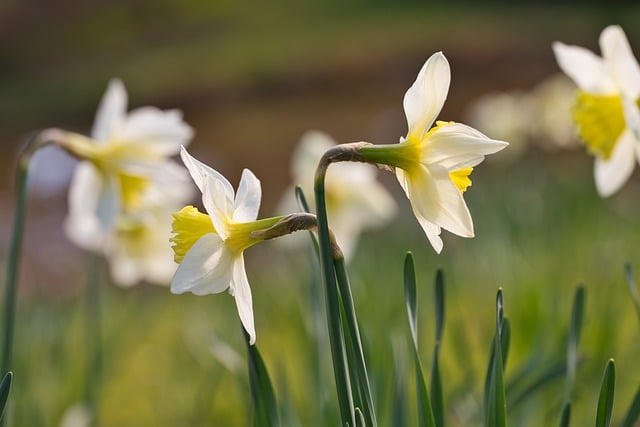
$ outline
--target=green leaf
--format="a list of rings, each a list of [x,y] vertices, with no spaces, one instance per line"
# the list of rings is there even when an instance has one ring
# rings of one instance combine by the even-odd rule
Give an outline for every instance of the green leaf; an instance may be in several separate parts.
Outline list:
[[[0,383],[0,420],[3,417],[8,399],[10,392],[12,381],[13,373],[11,372],[7,372]]]
[[[248,361],[250,385],[255,417],[254,424],[257,427],[271,427],[280,425],[279,416],[274,390],[265,365],[258,349],[256,345],[249,345],[250,337],[243,329],[248,351]]]
[[[632,299],[639,321],[640,321],[640,296],[638,292],[638,288],[636,282],[634,278],[633,273],[631,266],[627,263],[625,266],[625,270],[629,291],[631,295]]]
[[[598,400],[596,419],[596,427],[609,427],[612,415],[614,399],[615,379],[615,367],[614,360],[610,359],[607,363],[603,376],[600,392]]]
[[[571,398],[577,365],[577,349],[581,335],[584,310],[586,296],[586,292],[584,286],[578,286],[575,291],[571,315],[567,346],[566,377],[564,402],[565,402],[561,420],[566,416],[564,410],[570,407]],[[567,426],[570,419],[567,418]],[[570,412],[567,416],[569,418]]]
[[[640,417],[640,386],[636,393],[628,411],[622,424],[621,423],[621,427],[633,427],[636,423]]]
[[[443,272],[440,268],[436,274],[434,292],[436,339],[434,347],[432,364],[431,369],[431,403],[433,411],[435,424],[440,427],[444,427],[444,403],[441,378],[439,366],[439,353],[444,325],[445,314],[444,291],[444,281]]]
[[[503,357],[503,346],[508,347],[508,340],[503,343],[503,330],[505,323],[502,290],[499,288],[496,299],[496,332],[494,336],[492,353],[490,357],[490,362],[487,377],[485,381],[485,425],[488,427],[503,427],[507,425],[506,420],[506,400],[503,373],[504,366]]]
[[[560,427],[569,427],[570,423],[571,408],[571,404],[570,402],[566,402],[563,406],[562,412],[561,414]]]
[[[422,366],[420,360],[418,348],[417,329],[416,280],[414,263],[412,253],[408,252],[405,258],[404,269],[404,277],[405,299],[413,344],[412,351],[416,375],[416,393],[418,413],[418,425],[422,427],[435,427],[435,422],[429,396],[424,378]]]

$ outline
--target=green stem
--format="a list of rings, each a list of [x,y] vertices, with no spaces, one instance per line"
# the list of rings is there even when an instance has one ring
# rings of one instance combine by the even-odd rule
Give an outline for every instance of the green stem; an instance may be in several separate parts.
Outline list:
[[[98,397],[102,376],[102,368],[103,364],[102,357],[101,298],[100,288],[102,283],[100,269],[100,260],[95,254],[87,254],[87,260],[86,307],[86,334],[88,354],[87,361],[87,369],[85,389],[85,401],[92,417],[92,425],[95,427],[98,425],[99,395]]]
[[[19,155],[16,168],[14,213],[8,253],[6,276],[4,308],[4,334],[0,372],[5,373],[11,371],[13,339],[15,324],[15,319],[18,277],[26,211],[27,181],[30,161],[34,153],[47,143],[41,137],[39,133],[28,137]],[[4,421],[0,421],[0,426],[4,425]]]
[[[336,386],[342,421],[343,425],[355,426],[355,415],[353,405],[353,396],[349,377],[346,352],[340,314],[340,303],[333,262],[332,247],[330,239],[326,209],[326,203],[324,183],[327,169],[331,161],[326,159],[327,153],[316,170],[315,182],[314,187],[317,213],[318,229],[318,237],[320,249],[320,259],[325,287],[327,310],[327,319]]]

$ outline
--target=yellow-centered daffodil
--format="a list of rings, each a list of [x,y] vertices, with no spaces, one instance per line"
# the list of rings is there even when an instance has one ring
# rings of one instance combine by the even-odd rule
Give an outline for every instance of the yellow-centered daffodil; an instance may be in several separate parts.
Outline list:
[[[440,253],[444,245],[440,236],[442,227],[461,237],[474,237],[472,218],[462,195],[471,184],[470,175],[474,167],[484,160],[484,156],[499,151],[507,146],[506,142],[491,139],[471,127],[457,123],[439,121],[432,127],[446,100],[450,83],[450,69],[448,61],[439,51],[430,57],[419,72],[416,80],[406,93],[403,104],[408,124],[408,136],[401,138],[399,145],[367,145],[358,150],[366,161],[394,167],[399,181],[411,203],[413,212],[435,250]]]
[[[632,174],[636,161],[640,160],[640,111],[638,105],[640,101],[640,67],[632,52],[623,30],[618,26],[609,26],[602,31],[599,41],[602,54],[602,58],[582,47],[566,45],[560,42],[554,42],[553,49],[559,66],[575,83],[579,89],[573,109],[573,119],[577,125],[580,136],[587,148],[595,157],[594,173],[596,186],[599,194],[604,197],[610,196],[619,190]]]

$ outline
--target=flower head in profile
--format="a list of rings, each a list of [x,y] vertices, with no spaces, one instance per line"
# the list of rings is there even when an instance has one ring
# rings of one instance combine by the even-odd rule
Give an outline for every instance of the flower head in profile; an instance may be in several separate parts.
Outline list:
[[[241,321],[250,338],[251,345],[255,342],[255,331],[251,290],[248,283],[243,254],[244,250],[263,240],[256,236],[255,232],[267,229],[280,221],[282,217],[256,220],[261,200],[261,187],[259,181],[252,172],[247,169],[243,171],[237,193],[226,178],[213,169],[195,159],[183,147],[181,157],[195,183],[202,193],[202,200],[206,213],[202,213],[192,206],[185,207],[174,215],[172,243],[176,261],[179,265],[171,285],[171,291],[176,294],[191,292],[197,295],[219,293],[228,289],[230,294],[234,296]]]
[[[450,66],[444,55],[440,51],[430,57],[419,72],[416,80],[406,93],[403,104],[408,124],[408,133],[396,145],[367,145],[358,150],[365,161],[395,167],[397,177],[411,203],[413,212],[435,250],[440,254],[443,244],[440,236],[442,227],[461,237],[474,237],[473,220],[462,195],[471,184],[470,175],[474,167],[483,161],[485,156],[499,151],[507,146],[506,142],[491,139],[471,127],[457,123],[439,121],[432,127],[446,100],[450,83]]]
[[[348,260],[354,251],[360,234],[365,230],[385,226],[397,212],[396,203],[386,189],[376,180],[376,171],[368,165],[355,163],[348,164],[338,163],[333,166],[331,174],[327,175],[325,185],[327,212],[331,228],[344,255]],[[309,131],[303,135],[292,159],[292,168],[293,182],[301,187],[307,197],[313,196],[314,171],[323,154],[337,144],[328,134],[318,131]],[[289,212],[297,210],[293,186],[286,191],[278,211]],[[288,239],[284,242],[296,242],[298,239]]]
[[[113,232],[122,215],[137,215],[148,207],[151,199],[156,200],[150,204],[156,207],[158,198],[153,193],[177,194],[181,200],[179,207],[189,197],[188,176],[182,167],[170,158],[179,152],[180,146],[188,143],[194,131],[183,120],[178,110],[163,111],[152,107],[142,107],[127,113],[127,95],[121,80],[112,80],[99,106],[90,138],[76,133],[56,130],[52,133],[57,144],[81,160],[76,169],[72,179],[69,196],[69,213],[66,223],[67,234],[74,243],[83,248],[103,253],[105,242]],[[163,200],[176,200],[169,197]]]
[[[575,82],[579,90],[573,110],[573,118],[577,125],[580,136],[588,149],[595,157],[594,173],[596,186],[599,194],[604,197],[610,196],[620,189],[632,174],[636,162],[640,157],[640,112],[638,105],[640,94],[640,68],[621,26],[608,26],[602,32],[599,39],[602,58],[584,48],[576,46],[569,46],[559,42],[553,43],[553,49],[560,68]]]

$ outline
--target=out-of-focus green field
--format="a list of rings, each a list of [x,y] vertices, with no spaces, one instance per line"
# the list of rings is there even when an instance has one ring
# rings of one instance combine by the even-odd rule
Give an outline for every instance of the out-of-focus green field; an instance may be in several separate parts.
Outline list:
[[[640,50],[637,8],[511,8],[459,6],[428,8],[415,3],[392,7],[378,1],[374,6],[284,4],[247,11],[244,4],[199,2],[128,5],[123,2],[95,2],[69,11],[69,20],[53,19],[51,33],[42,28],[42,13],[20,8],[25,26],[36,15],[40,24],[18,33],[16,46],[1,45],[6,69],[0,72],[0,134],[12,139],[34,128],[57,125],[87,129],[106,80],[116,74],[125,80],[134,106],[148,103],[180,108],[198,133],[192,147],[205,161],[236,178],[245,165],[257,172],[265,189],[265,216],[270,214],[286,179],[290,150],[303,130],[313,127],[328,130],[342,141],[370,138],[377,143],[393,143],[404,131],[400,100],[422,63],[436,49],[450,53],[453,71],[452,91],[442,119],[460,120],[464,105],[485,91],[531,85],[555,69],[549,42],[558,39],[595,48],[600,30],[609,23],[622,23],[637,54]],[[513,398],[549,366],[565,361],[567,331],[575,286],[585,284],[587,302],[571,425],[592,425],[600,380],[607,359],[615,357],[617,377],[614,419],[621,418],[639,384],[640,324],[630,299],[623,268],[627,261],[640,272],[640,178],[636,173],[620,193],[604,201],[595,194],[591,158],[582,151],[548,153],[532,148],[516,163],[487,162],[473,171],[473,185],[465,196],[475,221],[476,239],[468,240],[446,234],[443,254],[434,254],[392,176],[382,176],[402,208],[391,227],[364,235],[350,269],[354,295],[373,380],[380,425],[390,424],[395,372],[405,379],[410,426],[414,424],[413,378],[402,284],[402,262],[407,249],[414,252],[418,269],[423,363],[429,367],[433,342],[432,288],[436,268],[444,268],[447,311],[441,363],[449,426],[481,425],[482,389],[494,324],[495,291],[502,286],[513,333],[506,375],[508,397]],[[233,298],[226,294],[203,297],[171,295],[167,289],[148,285],[123,290],[102,282],[102,379],[98,388],[98,418],[101,426],[242,426],[250,424],[251,413],[245,349]],[[286,425],[336,425],[337,407],[323,323],[319,349],[312,308],[323,304],[312,290],[310,252],[286,253],[269,241],[247,251],[247,269],[253,291],[258,345],[275,383]],[[28,258],[23,279],[16,334],[12,418],[18,426],[57,426],[67,408],[83,399],[88,353],[84,274],[52,275],[53,285]],[[554,425],[559,419],[565,380],[561,376],[508,410],[510,425]],[[39,238],[27,222],[28,247],[38,246],[38,239],[64,239],[58,230]],[[60,247],[72,257],[83,256],[61,240]],[[3,207],[3,236],[9,224],[9,210]],[[2,199],[11,204],[5,182]],[[30,209],[30,220],[44,214]]]

